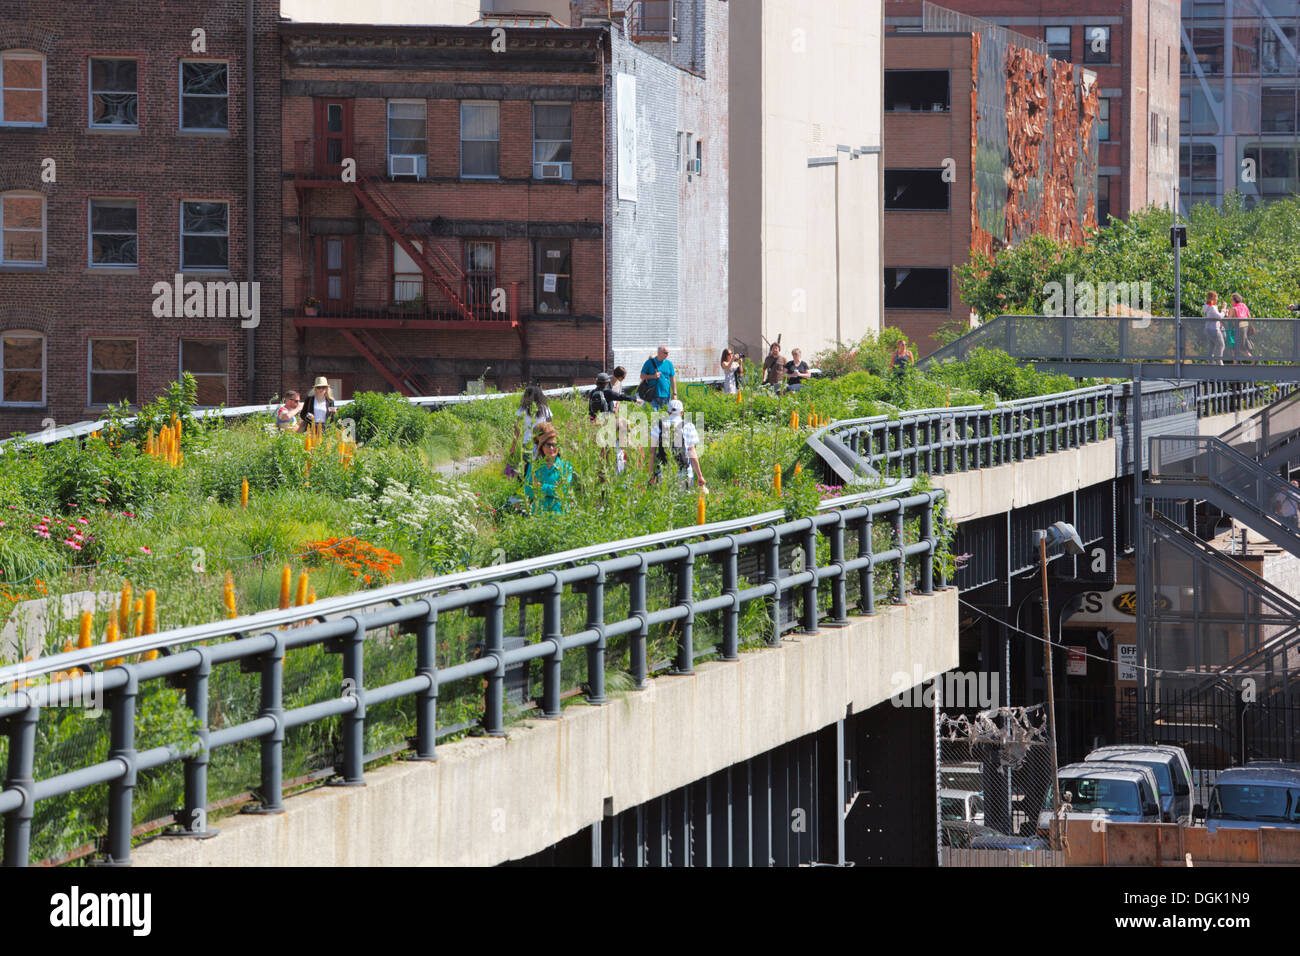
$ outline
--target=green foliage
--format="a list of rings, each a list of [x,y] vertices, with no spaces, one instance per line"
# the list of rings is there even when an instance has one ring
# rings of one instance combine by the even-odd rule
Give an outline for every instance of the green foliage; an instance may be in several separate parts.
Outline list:
[[[1150,282],[1155,315],[1173,315],[1174,269],[1169,234],[1173,213],[1153,207],[1133,213],[1127,222],[1114,219],[1079,248],[1037,234],[992,256],[978,254],[957,270],[960,298],[985,319],[1001,314],[1041,314],[1046,297],[1044,287],[1050,282],[1065,283],[1066,274],[1073,274],[1076,282]],[[1188,244],[1181,252],[1183,316],[1198,316],[1210,290],[1218,292],[1221,300],[1239,291],[1256,316],[1285,316],[1287,306],[1300,300],[1300,199],[1293,197],[1248,209],[1241,195],[1226,195],[1221,210],[1208,203],[1193,205],[1187,218]]]
[[[1071,390],[1084,386],[1067,375],[1046,373],[1018,361],[1000,350],[976,349],[961,362],[950,362],[939,365],[930,372],[933,377],[956,389],[980,393],[994,401],[1006,401]]]
[[[339,417],[354,420],[357,442],[411,445],[421,442],[433,429],[432,417],[428,411],[409,402],[399,393],[360,392],[356,395]]]

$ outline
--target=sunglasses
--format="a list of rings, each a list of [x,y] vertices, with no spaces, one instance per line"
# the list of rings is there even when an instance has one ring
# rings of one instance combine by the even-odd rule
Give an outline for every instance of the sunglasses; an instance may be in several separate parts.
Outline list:
[[[552,441],[543,444],[542,448],[553,448],[558,449],[559,447],[557,442]]]

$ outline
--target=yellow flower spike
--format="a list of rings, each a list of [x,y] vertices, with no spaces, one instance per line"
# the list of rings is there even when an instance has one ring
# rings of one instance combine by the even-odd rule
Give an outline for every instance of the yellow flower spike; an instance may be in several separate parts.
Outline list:
[[[155,633],[156,629],[156,592],[152,589],[145,591],[143,614],[144,619],[142,633],[146,635]]]
[[[700,495],[697,499],[697,524],[702,525],[706,523],[706,504],[704,496]]]
[[[119,631],[124,634],[128,633],[129,619],[132,608],[132,587],[128,578],[123,584],[120,595],[120,601],[118,609],[118,621]]]
[[[144,600],[137,598],[134,602],[134,619],[132,632],[133,636],[139,636],[143,633],[144,623]]]
[[[226,616],[228,619],[237,617],[235,589],[232,571],[226,570],[223,588],[223,601],[226,611]]]
[[[110,617],[107,628],[105,643],[113,643],[119,641],[119,631],[117,622],[114,618]],[[120,665],[124,662],[122,658],[113,658],[105,662],[105,667],[115,667]]]
[[[286,563],[282,569],[281,574],[279,600],[279,609],[283,610],[290,608],[290,593],[292,574],[290,566]]]
[[[298,575],[294,606],[299,607],[304,606],[307,602],[308,585],[309,581],[308,572],[304,570]]]
[[[781,467],[779,463],[774,463],[774,487],[775,493],[779,496],[782,492],[782,478]]]
[[[317,599],[317,595],[313,587],[308,591],[307,604],[312,604],[316,603]]]
[[[796,463],[793,470],[793,474],[797,476],[802,473],[802,467],[801,463],[797,462]]]
[[[741,404],[742,400],[742,392],[739,388],[736,393],[736,397],[735,399],[737,404]]]
[[[245,477],[241,482],[241,494],[240,492],[241,507],[246,509],[248,507],[249,495],[249,485],[248,481]]]
[[[80,620],[79,635],[77,645],[79,649],[91,648],[93,639],[92,635],[93,615],[92,611],[84,611],[81,615]]]
[[[799,428],[799,415],[797,410],[791,410],[790,426],[792,430]]]

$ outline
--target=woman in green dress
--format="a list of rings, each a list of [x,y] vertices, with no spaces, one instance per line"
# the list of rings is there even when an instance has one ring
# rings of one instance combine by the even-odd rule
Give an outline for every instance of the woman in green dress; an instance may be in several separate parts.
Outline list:
[[[571,494],[575,474],[571,464],[560,456],[557,432],[552,424],[542,423],[536,429],[535,442],[537,454],[533,460],[527,463],[523,478],[526,493],[532,504],[532,512],[563,513],[564,501]]]

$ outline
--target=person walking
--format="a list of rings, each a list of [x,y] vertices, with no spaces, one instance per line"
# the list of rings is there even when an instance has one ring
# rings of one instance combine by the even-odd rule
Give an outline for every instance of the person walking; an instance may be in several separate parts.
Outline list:
[[[1255,330],[1250,320],[1250,312],[1240,293],[1232,293],[1232,299],[1233,303],[1229,311],[1230,316],[1236,323],[1239,355],[1243,355],[1247,359],[1253,359],[1253,350],[1249,335]]]
[[[725,394],[736,394],[739,387],[739,379],[741,371],[741,360],[739,356],[734,354],[730,348],[723,348],[720,360],[723,382],[723,390]]]
[[[696,484],[705,495],[708,491],[698,454],[699,436],[693,423],[684,421],[684,405],[680,400],[674,399],[668,403],[668,417],[656,422],[651,428],[650,443],[655,452],[650,457],[648,465],[651,481],[657,480],[662,466],[670,466],[675,474],[688,480],[692,473]]]
[[[677,398],[677,389],[674,365],[668,360],[669,350],[665,345],[659,345],[656,356],[648,358],[641,369],[640,378],[641,384],[638,389],[638,396],[657,410],[662,410],[670,400]]]
[[[601,371],[595,378],[595,387],[588,393],[589,413],[590,420],[595,421],[600,414],[614,411],[618,402],[631,402],[641,403],[641,399],[635,396],[629,396],[613,388],[613,380],[610,374]]]
[[[764,359],[762,384],[766,386],[774,386],[779,388],[783,382],[783,376],[785,364],[781,355],[779,342],[772,342],[770,347],[768,356]]]
[[[300,416],[301,424],[298,430],[303,430],[314,425],[324,425],[335,416],[336,412],[335,402],[328,381],[324,376],[316,377],[313,388],[313,395],[302,404]]]
[[[1222,365],[1225,340],[1223,321],[1226,315],[1218,306],[1218,297],[1217,292],[1211,291],[1208,295],[1203,311],[1205,319],[1205,333],[1209,344],[1210,358],[1211,364]]]
[[[522,441],[532,448],[535,456],[538,452],[533,440],[536,426],[552,421],[552,414],[546,394],[537,384],[530,384],[523,391],[516,414],[515,435],[507,459],[506,473],[508,477],[515,474],[513,463],[517,457]]]
[[[300,426],[301,400],[300,394],[296,391],[291,390],[286,393],[284,401],[276,412],[276,425],[279,430],[298,430]]]
[[[784,367],[786,379],[786,391],[793,392],[801,390],[804,381],[812,376],[806,361],[802,361],[800,349],[794,348],[791,354],[791,360],[786,363]]]
[[[554,426],[547,421],[536,425],[534,458],[526,464],[523,477],[525,492],[531,503],[532,513],[563,514],[565,500],[570,497],[576,474],[571,464],[560,456],[558,436]]]

